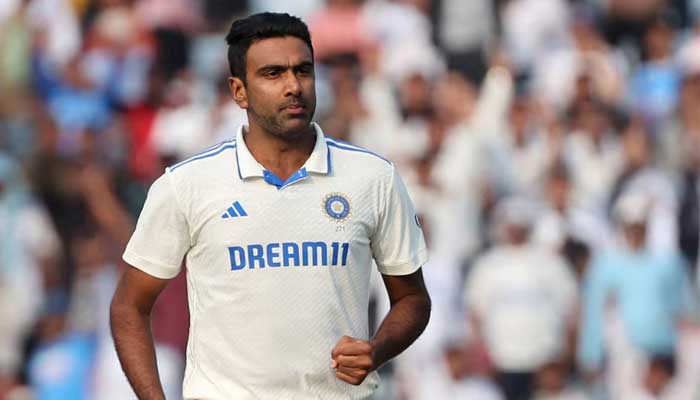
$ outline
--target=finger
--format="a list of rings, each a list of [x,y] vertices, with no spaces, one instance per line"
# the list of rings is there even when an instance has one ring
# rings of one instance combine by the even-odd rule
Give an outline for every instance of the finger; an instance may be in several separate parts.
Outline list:
[[[340,353],[339,354],[339,349],[343,346],[348,343],[351,343],[354,339],[348,336],[342,336],[338,341],[332,350],[331,354],[332,358],[336,358]]]
[[[372,361],[369,355],[352,356],[344,355],[339,355],[335,360],[339,365],[352,368],[370,369],[372,366]]]
[[[331,368],[335,369],[336,368],[337,368],[339,364],[337,363],[339,362],[334,359],[332,359],[331,362]]]
[[[364,379],[369,373],[368,369],[346,367],[346,366],[341,365],[340,364],[336,370],[336,371],[341,372],[352,377]]]
[[[361,384],[364,379],[365,378],[360,378],[349,375],[341,371],[336,371],[336,377],[345,382],[354,385],[358,386],[357,385]]]
[[[372,350],[372,346],[368,342],[364,341],[355,341],[351,342],[342,343],[337,345],[333,352],[334,358],[340,355],[356,355],[371,354]]]

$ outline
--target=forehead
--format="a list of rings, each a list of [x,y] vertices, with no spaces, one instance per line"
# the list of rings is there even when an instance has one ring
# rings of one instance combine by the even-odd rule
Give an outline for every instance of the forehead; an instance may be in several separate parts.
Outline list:
[[[304,41],[298,38],[289,36],[281,37],[263,39],[252,43],[247,52],[247,68],[255,70],[259,67],[266,65],[296,65],[302,62],[309,61],[313,61],[310,49]]]

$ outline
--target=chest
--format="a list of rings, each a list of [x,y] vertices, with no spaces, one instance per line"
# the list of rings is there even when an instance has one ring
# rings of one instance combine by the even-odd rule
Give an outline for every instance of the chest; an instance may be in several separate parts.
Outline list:
[[[357,182],[342,182],[336,179],[316,179],[310,178],[281,189],[263,182],[250,182],[228,188],[220,188],[206,196],[199,196],[191,211],[193,246],[226,246],[293,242],[318,241],[343,243],[352,242],[368,244],[378,220],[378,198],[370,188]]]

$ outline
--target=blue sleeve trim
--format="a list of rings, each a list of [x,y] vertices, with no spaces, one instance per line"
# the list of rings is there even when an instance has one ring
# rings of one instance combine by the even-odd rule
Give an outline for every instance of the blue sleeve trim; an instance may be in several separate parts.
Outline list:
[[[390,165],[392,165],[391,161],[375,153],[365,149],[349,144],[333,139],[327,138],[327,142],[328,146],[332,146],[333,147],[344,150],[364,153],[372,155],[386,162]]]
[[[218,145],[203,152],[196,156],[190,158],[181,162],[170,167],[170,171],[172,172],[178,168],[191,162],[211,157],[219,154],[227,149],[235,149],[237,144],[228,142],[223,143]]]

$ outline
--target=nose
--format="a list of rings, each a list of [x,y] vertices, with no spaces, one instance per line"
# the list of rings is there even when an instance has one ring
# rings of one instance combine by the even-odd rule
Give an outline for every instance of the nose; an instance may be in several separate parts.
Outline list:
[[[285,96],[292,96],[297,97],[301,95],[302,88],[301,83],[298,77],[290,70],[286,75],[287,75],[286,79]]]

